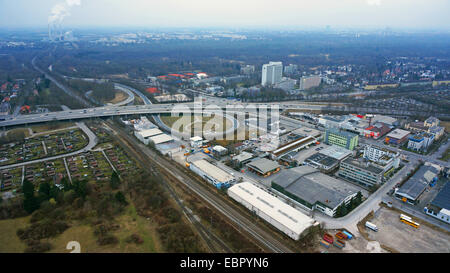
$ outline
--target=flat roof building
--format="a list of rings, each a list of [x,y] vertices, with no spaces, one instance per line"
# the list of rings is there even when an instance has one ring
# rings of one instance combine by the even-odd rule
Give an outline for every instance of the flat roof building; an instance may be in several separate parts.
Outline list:
[[[255,172],[260,175],[266,177],[279,171],[280,170],[280,166],[277,162],[264,158],[260,158],[247,163],[247,166],[249,170]]]
[[[379,115],[375,115],[373,118],[372,116],[371,123],[375,124],[373,123],[381,122],[391,126],[394,126],[398,125],[398,119],[389,116]]]
[[[222,146],[218,145],[217,145],[212,148],[212,150],[214,155],[219,157],[222,156],[226,155],[228,153],[228,149]]]
[[[377,185],[383,182],[383,175],[385,170],[379,166],[368,161],[359,160],[351,158],[347,158],[347,159],[341,162],[339,170],[337,173],[338,176],[343,178],[347,180],[358,184],[367,188]]]
[[[326,148],[319,152],[322,154],[333,158],[339,161],[341,161],[347,158],[353,154],[353,152],[352,151],[337,145],[333,145],[331,146]]]
[[[251,211],[256,213],[260,217],[293,239],[298,240],[303,232],[314,224],[314,220],[304,214],[263,190],[249,182],[243,182],[230,187],[227,192],[230,197],[244,206]]]
[[[368,127],[364,130],[364,136],[368,138],[371,138],[378,139],[390,131],[391,129],[387,124],[380,122],[378,122]]]
[[[325,135],[325,143],[329,144],[330,145],[335,145],[343,147],[349,150],[354,150],[355,148],[358,144],[358,135],[345,131],[332,128],[326,130]]]
[[[434,135],[436,140],[440,139],[440,137],[442,137],[444,135],[445,129],[444,127],[437,126],[433,126],[428,129],[428,133],[432,134]]]
[[[386,137],[385,141],[389,143],[396,144],[401,144],[405,142],[408,138],[410,134],[410,132],[405,130],[399,129],[395,129],[395,130],[389,133]]]
[[[317,153],[305,159],[304,163],[312,167],[317,168],[321,170],[326,173],[331,171],[335,169],[335,168],[339,166],[339,161],[336,159],[326,155],[319,153]]]
[[[306,137],[311,136],[317,139],[322,135],[322,132],[318,130],[312,128],[306,127],[303,127],[296,129],[289,133],[302,137]]]
[[[190,143],[191,147],[199,147],[203,145],[203,138],[198,136],[193,136],[195,137],[190,138]]]
[[[233,157],[233,161],[236,161],[237,164],[245,164],[251,161],[251,159],[255,157],[253,154],[248,152],[242,151],[240,154]]]
[[[175,140],[170,136],[166,134],[162,134],[154,136],[153,136],[148,139],[156,145],[163,143],[171,142]]]
[[[151,137],[159,135],[163,133],[162,131],[157,128],[153,128],[151,129],[147,129],[139,131],[135,131],[134,134],[136,137],[137,138],[146,145],[148,145]]]
[[[272,181],[272,188],[281,194],[291,199],[303,207],[309,210],[313,210],[316,209],[330,216],[334,216],[338,207],[343,203],[348,204],[353,197],[355,197],[358,191],[357,187],[321,173],[320,171],[309,166],[301,166],[286,170]]]
[[[197,160],[190,163],[189,168],[203,178],[218,188],[227,187],[236,182],[236,180],[233,175],[214,165],[203,159]]]
[[[430,116],[432,117],[427,118],[424,122],[424,125],[428,127],[437,126],[439,125],[440,121],[438,118],[434,117]]]
[[[282,62],[269,62],[269,64],[264,64],[262,67],[262,83],[261,81],[262,86],[273,85],[277,84],[277,83],[281,82],[282,78],[283,68]]]
[[[418,171],[408,180],[399,188],[395,189],[394,196],[397,198],[405,202],[412,204],[416,204],[420,195],[424,192],[426,188],[431,182],[436,181],[440,170],[439,170],[433,166],[429,165],[425,165],[420,167]]]

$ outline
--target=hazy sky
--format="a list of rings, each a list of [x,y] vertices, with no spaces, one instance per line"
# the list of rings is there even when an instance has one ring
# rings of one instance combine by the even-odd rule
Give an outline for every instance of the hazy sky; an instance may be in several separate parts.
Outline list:
[[[450,29],[450,0],[294,0],[0,0],[0,27],[12,27],[47,26],[48,22],[61,20],[64,26],[84,27],[97,26],[187,27],[263,27],[300,26],[363,27],[423,28]]]

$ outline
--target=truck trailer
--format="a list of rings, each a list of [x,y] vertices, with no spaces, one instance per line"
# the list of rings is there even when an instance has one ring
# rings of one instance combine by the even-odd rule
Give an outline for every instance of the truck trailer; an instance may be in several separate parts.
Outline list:
[[[366,221],[365,226],[370,229],[376,232],[378,231],[378,229],[376,225],[368,221]]]

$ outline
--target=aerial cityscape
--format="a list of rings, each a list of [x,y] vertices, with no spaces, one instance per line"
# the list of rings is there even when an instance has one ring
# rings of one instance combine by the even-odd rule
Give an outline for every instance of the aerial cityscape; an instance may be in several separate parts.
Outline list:
[[[370,7],[376,15],[367,16],[367,24],[358,24],[340,17],[343,8],[329,19],[291,22],[291,11],[269,18],[270,9],[260,8],[264,18],[249,12],[259,1],[243,4],[228,28],[225,13],[231,10],[213,1],[210,8],[203,0],[193,1],[197,8],[169,1],[173,6],[155,0],[129,8],[111,0],[111,11],[95,11],[102,0],[85,1],[81,0],[41,1],[39,8],[29,1],[2,3],[5,8],[25,13],[16,19],[0,19],[0,253],[297,253],[450,253],[450,50],[450,21],[438,11],[450,7],[448,2],[436,0],[436,18],[426,17],[434,11],[432,7],[411,7],[410,16],[400,13],[397,24],[387,22],[379,9],[395,9],[397,1],[345,0],[349,14],[364,14]],[[179,267],[213,268],[219,261],[183,260]],[[158,25],[146,24],[141,9],[153,6]],[[268,261],[255,258],[245,267],[267,267]],[[300,0],[306,12],[318,12],[319,7]],[[301,13],[301,4],[281,0],[287,5]],[[239,267],[236,260],[225,260],[221,266]],[[120,9],[131,18],[128,25],[124,21],[125,15],[115,15]],[[416,18],[417,9],[423,9],[424,18]],[[98,25],[91,15],[99,12]],[[333,1],[323,0],[324,4],[334,7]],[[164,19],[171,8],[177,10]],[[0,18],[8,17],[2,10]]]

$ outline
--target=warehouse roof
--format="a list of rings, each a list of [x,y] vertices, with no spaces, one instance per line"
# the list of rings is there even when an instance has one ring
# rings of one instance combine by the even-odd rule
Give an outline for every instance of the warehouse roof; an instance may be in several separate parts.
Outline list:
[[[213,147],[213,151],[214,150],[218,152],[224,152],[228,150],[224,147],[219,145],[217,145]]]
[[[327,155],[321,154],[322,153],[317,153],[305,159],[306,162],[312,162],[323,165],[329,167],[331,167],[337,164],[338,162],[338,160]]]
[[[249,182],[244,182],[235,185],[229,188],[228,191],[234,193],[242,199],[249,203],[258,210],[261,211],[279,223],[285,226],[290,230],[298,234],[300,234],[314,223],[314,220],[270,194],[259,188]]]
[[[450,183],[447,182],[444,186],[435,197],[431,202],[432,205],[438,207],[442,209],[450,209]]]
[[[251,153],[249,153],[244,151],[242,152],[238,155],[233,157],[233,160],[237,160],[238,162],[242,162],[250,159],[254,157],[255,156]]]
[[[257,159],[248,163],[247,162],[247,166],[252,168],[253,169],[258,171],[263,174],[264,174],[280,167],[280,166],[277,162],[264,158],[260,158],[262,159]]]
[[[302,127],[297,129],[296,129],[291,132],[291,133],[305,137],[305,136],[309,136],[318,137],[323,133],[321,131],[307,127]]]
[[[145,138],[157,135],[164,133],[163,132],[157,128],[151,128],[153,129],[149,129],[138,131],[137,133],[141,135],[141,136]]]
[[[232,175],[218,167],[214,165],[203,159],[201,159],[193,162],[191,163],[208,175],[216,180],[221,183],[225,183],[233,179],[234,178]]]
[[[332,146],[326,148],[319,152],[321,154],[334,158],[338,160],[342,160],[352,154],[352,151],[336,145],[332,145]]]
[[[175,140],[172,137],[166,134],[161,134],[159,135],[158,135],[151,137],[150,138],[151,141],[155,143],[153,144],[158,144],[167,142]]]
[[[308,137],[301,138],[288,143],[281,146],[272,152],[274,156],[279,156],[291,151],[292,150],[297,149],[297,148],[302,146],[309,145],[315,142],[315,138],[312,136],[306,136]]]
[[[396,121],[397,123],[397,119],[389,116],[379,115],[375,115],[372,119],[372,123],[379,122],[386,123],[384,124],[393,125]]]
[[[286,191],[313,205],[317,202],[319,202],[333,209],[337,206],[347,197],[354,194],[358,191],[357,187],[344,182],[329,176],[328,176],[309,166],[302,166],[293,168],[284,171],[283,174],[275,178],[272,182],[281,187]]]
[[[391,132],[386,136],[390,138],[401,139],[405,137],[410,134],[410,132],[405,130],[399,129],[395,129],[395,130]]]
[[[431,166],[421,166],[416,173],[399,188],[396,192],[396,194],[407,195],[415,200],[420,196],[427,186],[432,180],[432,179],[438,175],[439,171],[435,167]]]
[[[202,141],[203,139],[204,138],[197,136],[195,136],[189,139],[192,141]]]

